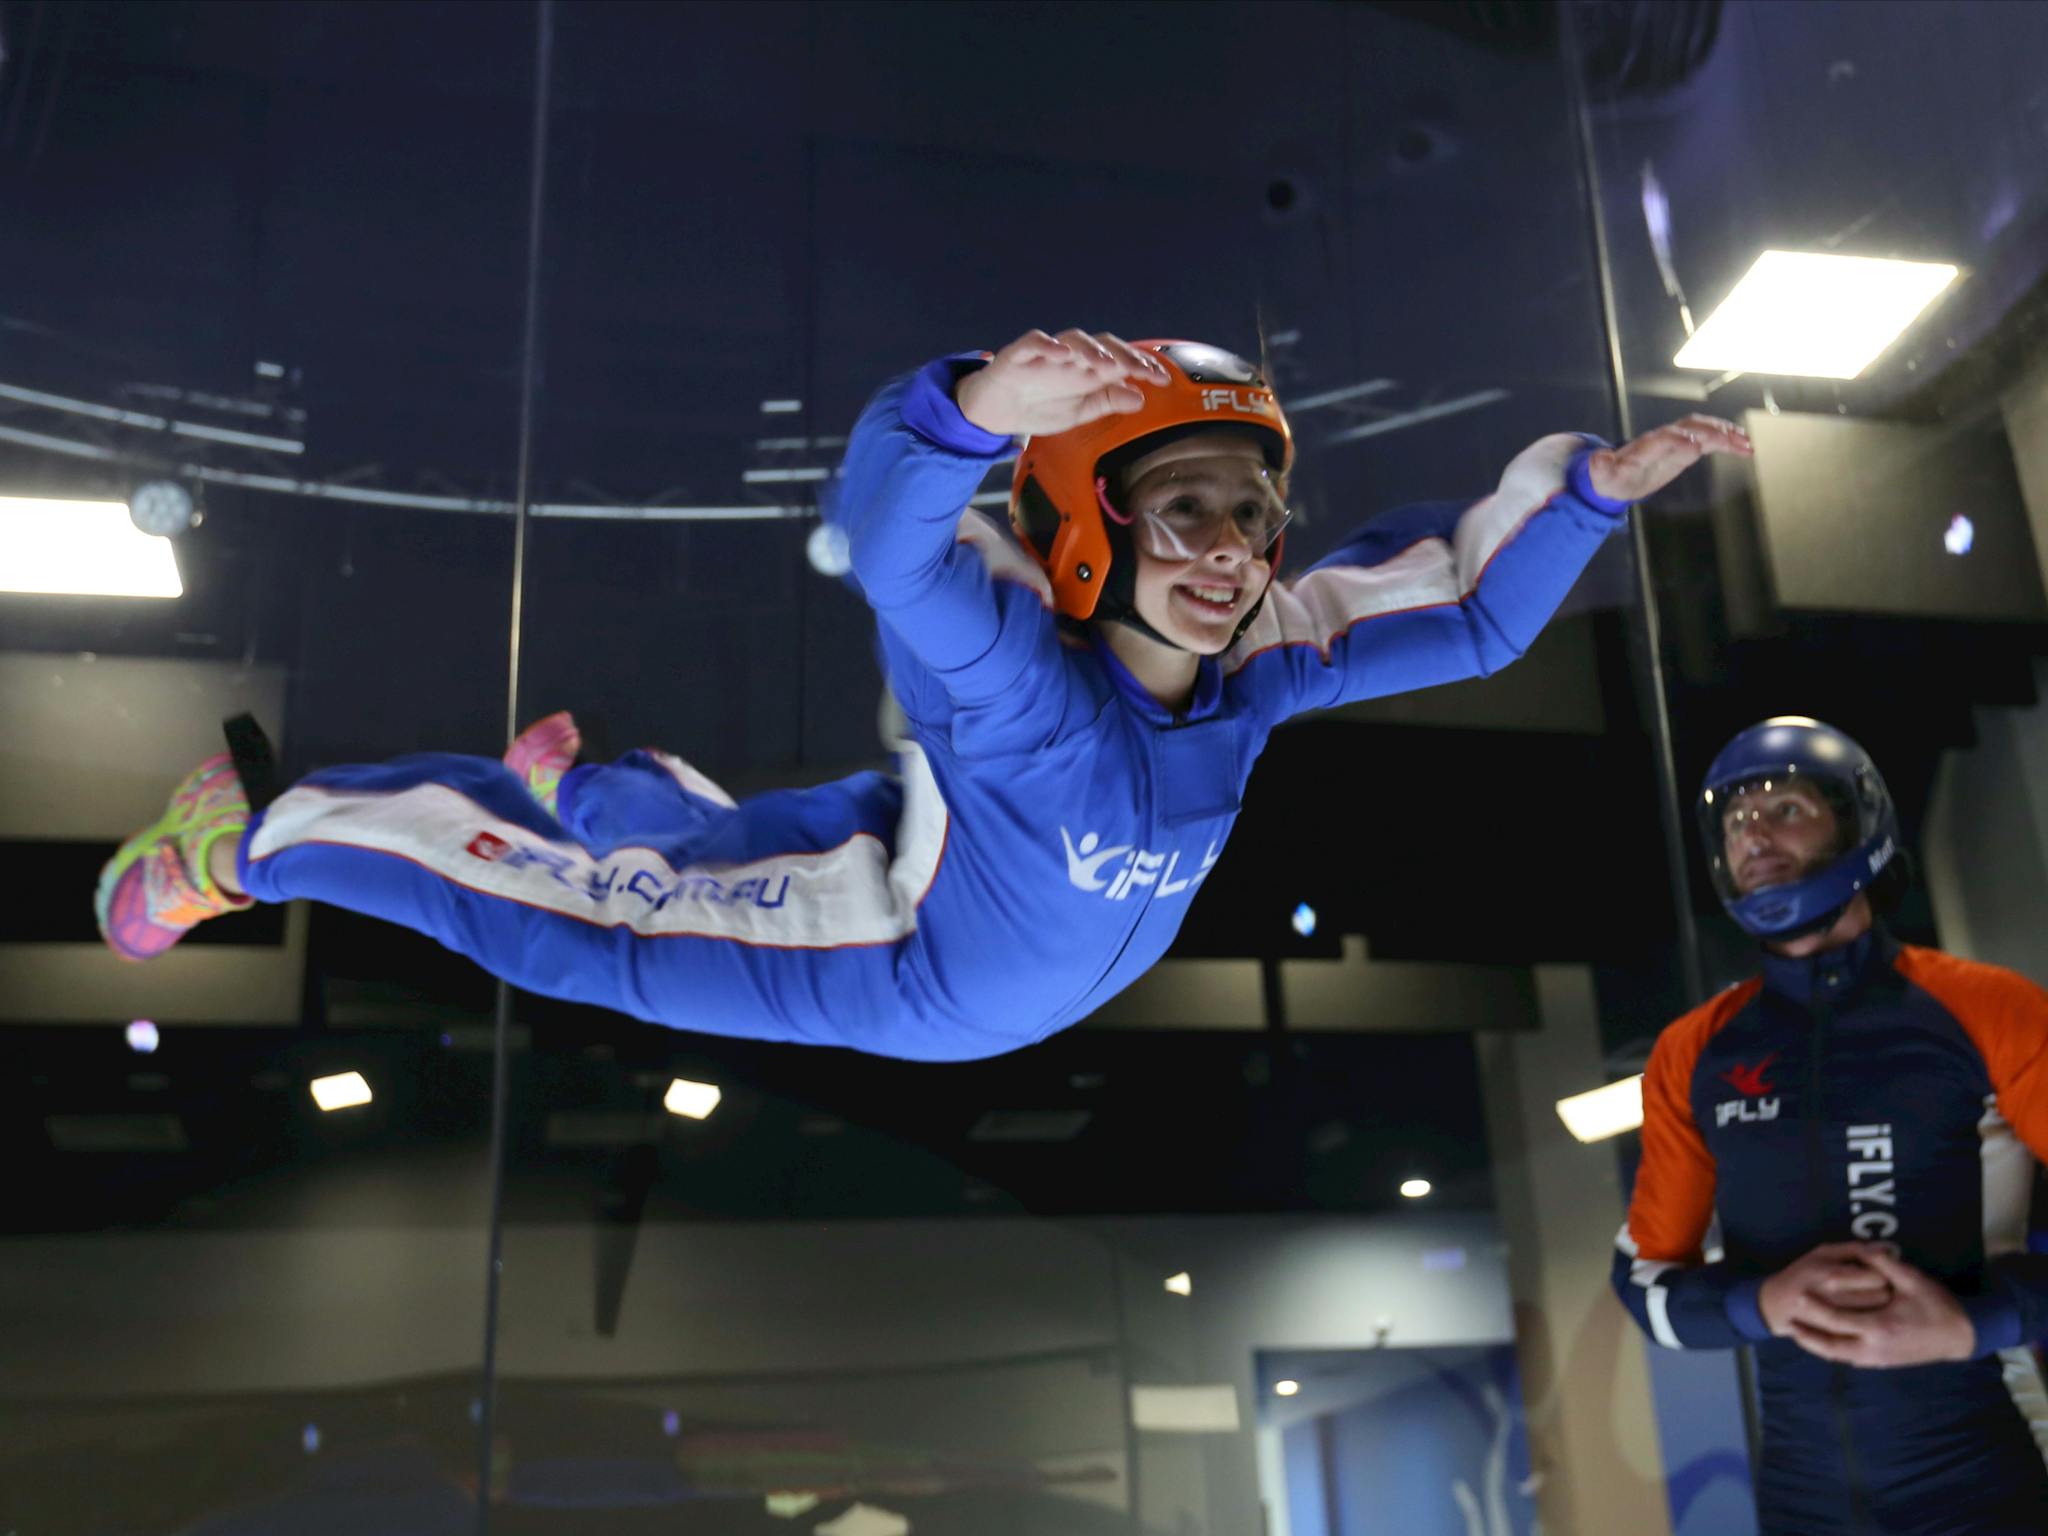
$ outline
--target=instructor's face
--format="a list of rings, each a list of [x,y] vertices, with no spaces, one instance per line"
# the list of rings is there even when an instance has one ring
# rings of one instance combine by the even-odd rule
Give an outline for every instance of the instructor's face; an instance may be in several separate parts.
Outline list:
[[[1725,862],[1738,890],[1745,895],[1764,887],[1790,883],[1829,860],[1838,849],[1838,822],[1834,811],[1820,794],[1795,780],[1777,785],[1745,791],[1730,801],[1722,817]]]

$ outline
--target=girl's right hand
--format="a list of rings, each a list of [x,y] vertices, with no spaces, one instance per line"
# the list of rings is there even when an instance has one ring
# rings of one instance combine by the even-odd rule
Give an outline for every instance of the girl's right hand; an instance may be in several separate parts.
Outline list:
[[[1162,362],[1110,334],[1070,329],[1055,337],[1035,329],[1002,348],[987,366],[960,379],[954,396],[964,417],[976,427],[996,435],[1023,436],[1056,434],[1114,413],[1131,413],[1143,407],[1143,395],[1132,379],[1163,385],[1170,378]]]

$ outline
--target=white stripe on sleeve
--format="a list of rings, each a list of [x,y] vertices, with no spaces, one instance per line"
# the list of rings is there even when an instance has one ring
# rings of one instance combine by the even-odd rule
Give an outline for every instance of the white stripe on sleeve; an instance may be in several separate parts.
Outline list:
[[[1331,644],[1363,619],[1460,602],[1474,591],[1487,564],[1524,524],[1563,490],[1568,462],[1585,444],[1572,434],[1557,434],[1538,440],[1509,463],[1497,490],[1472,504],[1460,517],[1451,539],[1425,537],[1392,557],[1372,566],[1332,566],[1314,570],[1289,583],[1276,583],[1257,619],[1224,657],[1224,672],[1234,673],[1255,655],[1277,645],[1311,644],[1327,663]]]
[[[1661,1345],[1668,1348],[1678,1349],[1683,1347],[1670,1322],[1668,1312],[1668,1289],[1662,1286],[1652,1285],[1647,1288],[1647,1313],[1653,1337]]]
[[[1617,1234],[1616,1247],[1631,1260],[1630,1283],[1645,1289],[1647,1317],[1653,1338],[1663,1347],[1684,1348],[1670,1322],[1668,1310],[1669,1289],[1656,1283],[1664,1272],[1680,1267],[1674,1262],[1641,1259],[1638,1247],[1625,1223]]]

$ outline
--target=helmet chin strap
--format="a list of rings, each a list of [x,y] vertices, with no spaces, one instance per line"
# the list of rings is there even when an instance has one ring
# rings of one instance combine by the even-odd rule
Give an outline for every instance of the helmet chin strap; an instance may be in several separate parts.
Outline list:
[[[1189,649],[1163,634],[1142,616],[1135,603],[1136,548],[1129,531],[1132,518],[1117,508],[1109,498],[1106,477],[1097,476],[1095,489],[1098,503],[1106,518],[1105,527],[1111,546],[1110,568],[1104,590],[1098,602],[1098,611],[1106,621],[1121,624],[1156,642],[1178,651]]]
[[[1859,885],[1838,903],[1804,922],[1783,931],[1758,936],[1763,943],[1773,945],[1798,942],[1806,938],[1828,932],[1839,922],[1858,896],[1868,894],[1868,885]],[[1823,876],[1837,869],[1842,861],[1856,851],[1853,845],[1833,858],[1808,864],[1801,872],[1802,881]]]
[[[1101,606],[1109,611],[1101,615],[1106,622],[1115,623],[1131,629],[1151,640],[1184,653],[1188,648],[1166,636],[1146,620],[1134,605],[1106,594]]]
[[[1163,634],[1143,617],[1132,601],[1127,600],[1117,593],[1106,591],[1099,603],[1099,611],[1106,622],[1119,623],[1157,642],[1179,651],[1188,652],[1189,648]],[[1274,578],[1269,573],[1267,587],[1246,613],[1232,633],[1230,644],[1235,644],[1258,615]]]
[[[1853,900],[1853,896],[1850,902],[1845,902],[1820,916],[1796,927],[1783,932],[1771,934],[1761,941],[1770,945],[1795,942],[1830,930],[1841,918]]]

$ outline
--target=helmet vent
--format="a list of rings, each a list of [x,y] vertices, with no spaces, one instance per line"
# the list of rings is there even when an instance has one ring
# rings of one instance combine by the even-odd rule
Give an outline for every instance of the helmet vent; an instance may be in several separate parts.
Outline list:
[[[1019,491],[1020,522],[1023,533],[1041,559],[1050,560],[1054,540],[1058,533],[1062,519],[1058,510],[1039,485],[1035,477],[1027,476]]]

